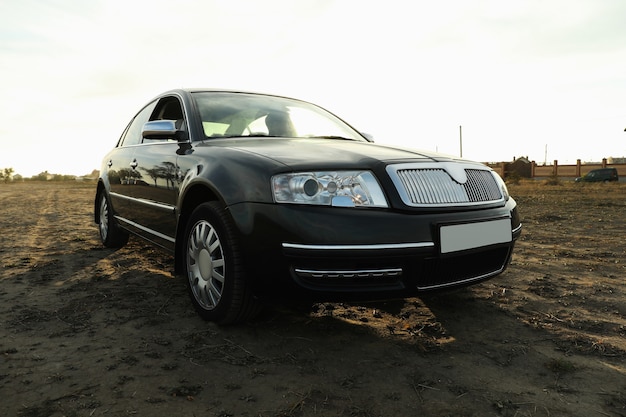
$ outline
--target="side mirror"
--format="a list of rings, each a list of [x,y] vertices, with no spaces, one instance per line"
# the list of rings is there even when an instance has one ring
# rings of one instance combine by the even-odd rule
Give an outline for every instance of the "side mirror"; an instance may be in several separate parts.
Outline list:
[[[142,131],[142,138],[150,140],[157,140],[176,139],[178,142],[187,140],[187,135],[186,131],[178,129],[176,126],[176,120],[157,120],[153,121],[150,121],[144,124]]]

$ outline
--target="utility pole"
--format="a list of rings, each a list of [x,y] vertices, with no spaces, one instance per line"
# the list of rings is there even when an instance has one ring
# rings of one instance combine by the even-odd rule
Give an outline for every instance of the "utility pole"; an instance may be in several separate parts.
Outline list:
[[[462,126],[459,126],[459,131],[460,149],[460,156],[462,159],[463,155],[463,151],[462,134]]]

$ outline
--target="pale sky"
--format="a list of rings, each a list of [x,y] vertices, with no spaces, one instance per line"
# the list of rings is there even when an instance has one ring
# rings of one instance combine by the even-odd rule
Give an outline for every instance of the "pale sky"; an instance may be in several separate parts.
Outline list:
[[[626,0],[415,0],[411,1],[315,0],[144,0],[0,0],[0,168],[11,167],[26,178],[48,169],[50,173],[82,175],[96,169],[132,117],[146,103],[161,92],[180,87],[219,87],[275,93],[313,101],[338,115],[360,130],[372,134],[378,143],[459,155],[459,125],[463,134],[463,157],[484,162],[509,161],[522,155],[541,163],[556,160],[565,164],[626,155]]]

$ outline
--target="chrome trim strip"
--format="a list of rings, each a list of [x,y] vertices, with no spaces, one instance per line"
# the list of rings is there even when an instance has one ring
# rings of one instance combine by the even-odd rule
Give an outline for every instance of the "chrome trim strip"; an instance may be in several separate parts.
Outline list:
[[[354,245],[312,245],[288,243],[282,243],[283,248],[311,250],[373,250],[396,249],[403,249],[426,248],[435,246],[434,242],[419,242],[415,243],[384,244]]]
[[[175,207],[170,205],[163,204],[143,199],[139,199],[116,193],[111,192],[110,195],[121,199],[138,202],[138,203],[153,207],[161,210],[175,212]]]
[[[141,204],[142,204],[153,207],[154,208],[166,211],[171,211],[173,214],[175,211],[175,207],[173,206],[154,202],[149,200],[141,199],[137,199],[135,200]]]
[[[126,200],[132,200],[134,199],[125,195],[113,192],[110,192],[110,196],[113,197],[115,197]]]
[[[520,225],[516,228],[512,230],[512,235],[514,235],[519,232],[522,228],[522,224],[520,222]]]
[[[116,220],[120,221],[133,227],[151,234],[164,240],[166,240],[172,243],[175,243],[175,239],[161,233],[155,231],[146,227],[118,216],[114,216]]]
[[[464,285],[470,283],[474,281],[481,281],[493,276],[497,275],[503,272],[505,268],[506,264],[505,263],[502,267],[494,271],[488,273],[473,277],[462,280],[450,282],[442,284],[425,286],[417,286],[417,290],[431,290],[457,286],[458,285]]]
[[[401,276],[403,271],[401,268],[370,269],[362,270],[315,270],[295,268],[294,271],[299,275],[308,275],[314,278],[330,278],[339,277],[343,278],[362,277],[394,277]]]

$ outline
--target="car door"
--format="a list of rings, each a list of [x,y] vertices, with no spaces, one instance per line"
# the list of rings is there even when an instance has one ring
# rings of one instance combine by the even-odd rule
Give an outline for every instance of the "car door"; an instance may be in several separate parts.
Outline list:
[[[141,144],[137,145],[131,161],[133,168],[134,175],[139,179],[134,186],[130,188],[129,211],[130,219],[143,237],[159,245],[169,249],[173,249],[176,229],[176,219],[175,210],[178,193],[179,177],[177,158],[180,147],[177,138],[162,139],[150,139],[142,138]],[[184,129],[185,123],[181,104],[177,97],[166,97],[159,100],[148,120],[175,120],[177,126]]]
[[[156,102],[149,104],[140,111],[131,121],[123,133],[117,146],[108,156],[108,160],[104,161],[108,170],[107,173],[110,186],[110,196],[112,207],[117,218],[126,226],[130,218],[130,200],[132,192],[132,188],[141,180],[141,174],[134,169],[133,156],[136,150],[137,145],[141,143],[141,131],[143,126],[153,112]]]

